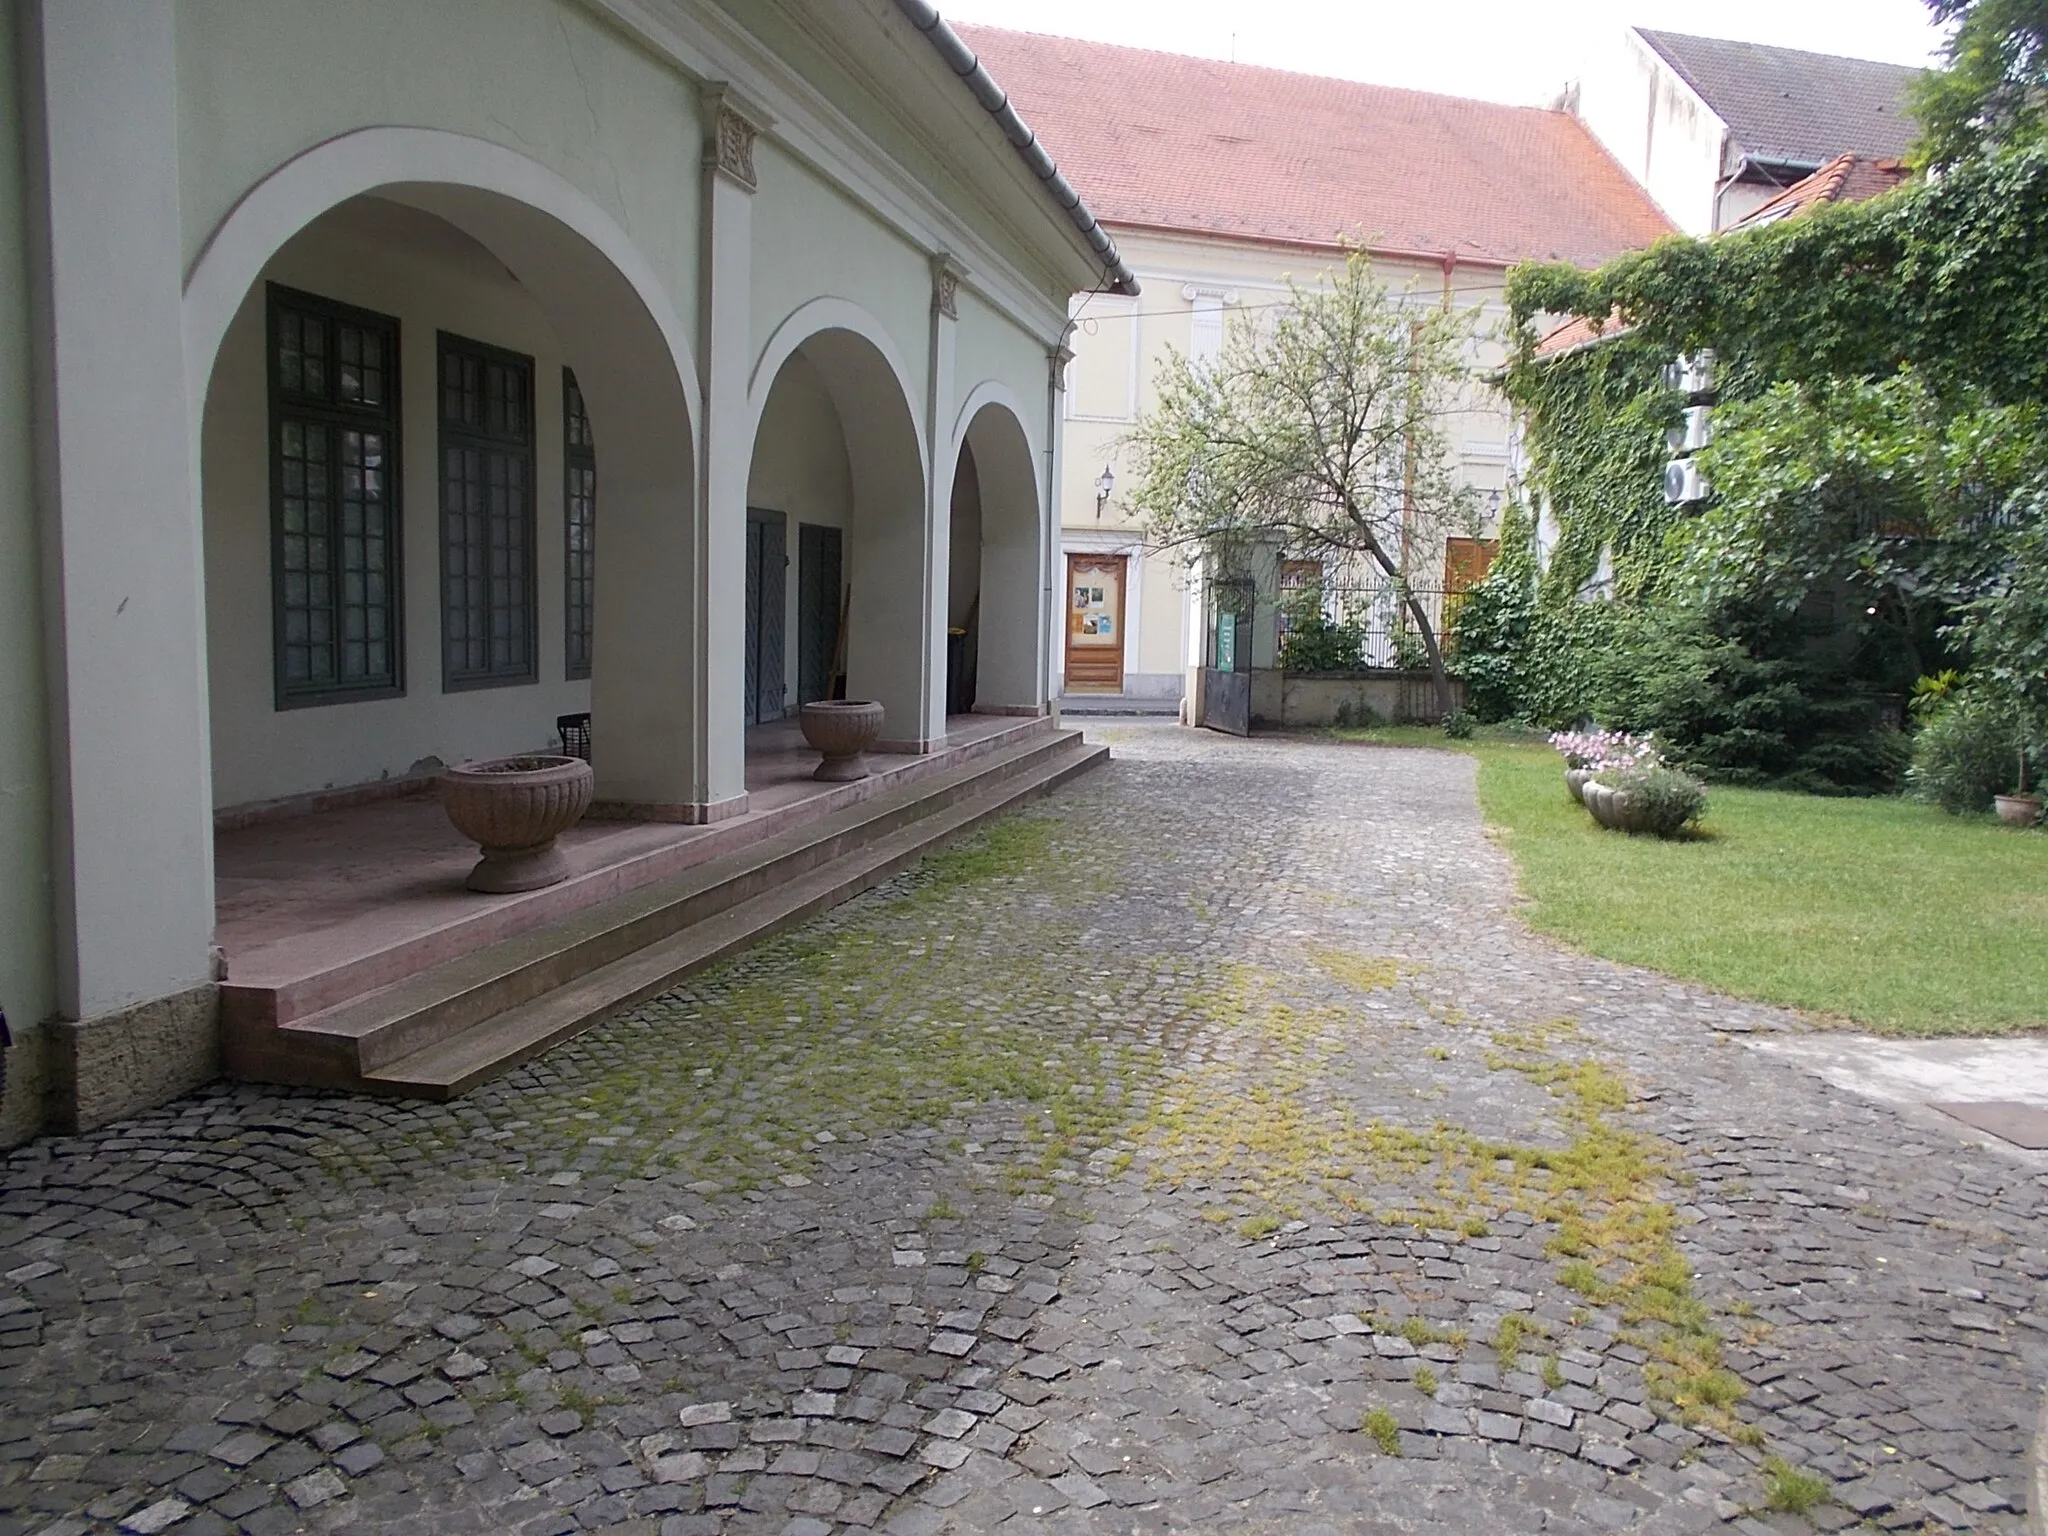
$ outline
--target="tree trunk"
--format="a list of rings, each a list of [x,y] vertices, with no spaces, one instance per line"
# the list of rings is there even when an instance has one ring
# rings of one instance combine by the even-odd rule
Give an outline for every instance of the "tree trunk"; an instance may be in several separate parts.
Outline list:
[[[1404,603],[1415,622],[1429,660],[1440,719],[1452,714],[1452,698],[1449,678],[1439,642],[1422,604],[1412,591],[1404,591]]]
[[[1404,605],[1415,622],[1429,659],[1440,719],[1452,713],[1450,681],[1437,636],[1424,608],[1407,583],[1405,565],[1399,566],[1389,557],[1356,505],[1347,498],[1345,508],[1349,520],[1361,536],[1365,552],[1402,591]]]

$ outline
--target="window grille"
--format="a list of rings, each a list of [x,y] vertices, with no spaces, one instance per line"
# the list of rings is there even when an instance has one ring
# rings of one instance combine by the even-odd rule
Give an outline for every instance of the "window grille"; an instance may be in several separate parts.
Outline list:
[[[267,292],[275,697],[278,708],[287,708],[392,696],[402,692],[398,325],[395,319],[272,284]]]
[[[594,438],[582,394],[572,371],[564,368],[565,506],[566,675],[573,680],[590,677],[594,634],[596,471]]]
[[[533,365],[530,358],[444,333],[440,336],[443,685],[447,691],[530,682],[537,679],[535,635]]]

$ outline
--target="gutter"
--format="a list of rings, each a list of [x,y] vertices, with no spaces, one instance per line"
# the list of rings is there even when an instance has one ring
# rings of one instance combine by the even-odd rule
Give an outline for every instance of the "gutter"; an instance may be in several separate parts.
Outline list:
[[[1102,263],[1108,291],[1134,297],[1140,292],[1137,278],[1120,256],[1115,243],[1062,173],[1028,125],[1019,117],[1004,91],[928,0],[895,0],[898,7],[914,27],[928,38],[948,67],[965,82],[972,94],[998,125],[1024,163],[1066,213]]]

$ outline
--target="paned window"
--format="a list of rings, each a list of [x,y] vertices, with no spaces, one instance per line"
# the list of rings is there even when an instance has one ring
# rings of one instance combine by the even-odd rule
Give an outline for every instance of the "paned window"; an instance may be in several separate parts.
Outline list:
[[[563,369],[564,391],[565,477],[566,673],[571,680],[590,677],[594,629],[596,470],[594,439],[585,404],[572,370]]]
[[[533,364],[528,358],[442,332],[440,343],[443,685],[447,691],[536,681],[535,546]]]
[[[396,695],[402,691],[398,445],[398,321],[272,284],[268,290],[268,327],[275,701],[278,709]]]

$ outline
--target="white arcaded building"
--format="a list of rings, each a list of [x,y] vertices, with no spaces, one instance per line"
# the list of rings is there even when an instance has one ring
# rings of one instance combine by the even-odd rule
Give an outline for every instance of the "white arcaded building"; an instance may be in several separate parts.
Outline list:
[[[0,999],[13,1034],[0,1144],[158,1102],[219,1071],[215,836],[417,785],[432,765],[549,747],[559,716],[591,712],[597,797],[617,816],[696,826],[747,814],[746,732],[834,686],[886,704],[888,747],[920,754],[947,742],[949,628],[970,630],[971,692],[955,708],[1031,716],[1047,708],[1063,339],[1073,292],[1131,285],[1111,243],[927,4],[905,0],[23,0],[0,23],[0,699]]]

